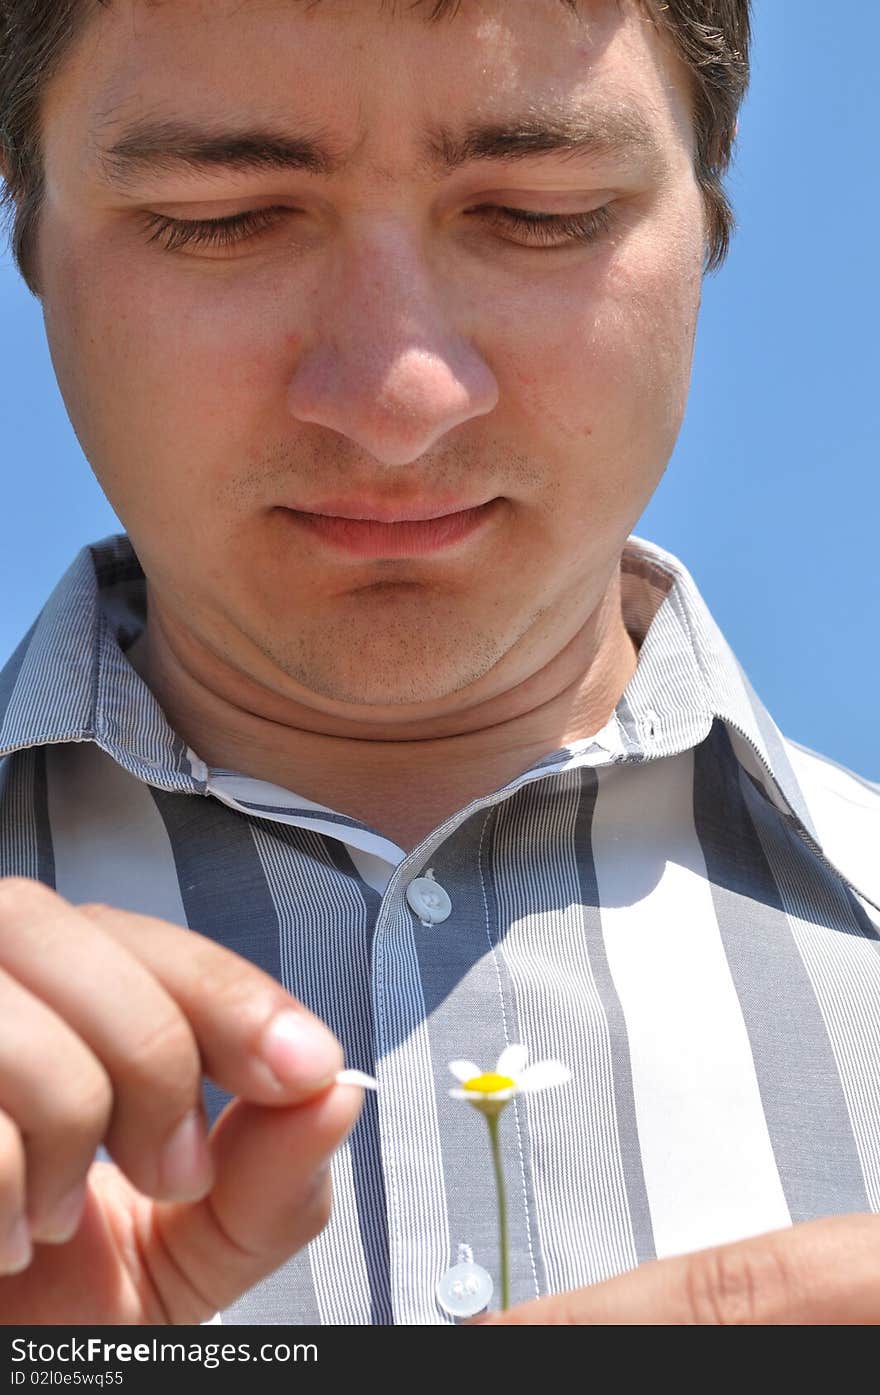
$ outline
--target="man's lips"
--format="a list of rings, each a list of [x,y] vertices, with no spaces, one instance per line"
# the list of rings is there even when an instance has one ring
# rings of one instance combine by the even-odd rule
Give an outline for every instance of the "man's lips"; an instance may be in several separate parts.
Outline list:
[[[494,499],[476,506],[451,508],[425,504],[393,507],[344,503],[323,504],[308,511],[286,508],[282,510],[298,527],[308,531],[314,541],[362,558],[383,559],[422,556],[453,545],[471,536],[487,523],[501,501]]]
[[[312,504],[307,508],[303,504],[286,506],[292,511],[311,516],[322,516],[358,521],[392,524],[407,522],[422,522],[473,510],[486,502],[474,503],[452,497],[394,502],[379,499],[371,500],[366,495],[347,499],[339,497]]]

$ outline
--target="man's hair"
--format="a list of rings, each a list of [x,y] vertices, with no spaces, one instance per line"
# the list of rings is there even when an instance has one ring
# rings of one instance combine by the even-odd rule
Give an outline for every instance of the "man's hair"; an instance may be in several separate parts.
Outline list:
[[[113,0],[0,0],[0,162],[8,175],[0,197],[0,207],[11,214],[11,248],[18,267],[32,293],[39,295],[36,261],[36,241],[44,194],[44,176],[41,147],[41,110],[43,93],[98,5],[109,5]],[[716,269],[726,257],[734,222],[732,210],[721,183],[731,158],[739,107],[747,86],[750,31],[750,0],[637,0],[660,30],[667,33],[690,76],[694,114],[695,174],[703,195],[706,220],[706,270]],[[408,0],[408,9],[424,8],[428,22],[459,10],[461,0]],[[574,12],[578,0],[562,0]]]

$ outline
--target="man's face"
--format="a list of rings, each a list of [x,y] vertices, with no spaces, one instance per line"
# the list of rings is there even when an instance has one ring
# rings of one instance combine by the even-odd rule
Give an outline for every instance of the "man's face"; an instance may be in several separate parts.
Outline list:
[[[48,92],[45,106],[46,204],[38,261],[50,347],[64,398],[84,450],[134,543],[166,622],[231,668],[275,692],[332,712],[420,703],[440,712],[523,680],[562,649],[602,605],[624,542],[664,471],[683,415],[700,290],[704,239],[685,76],[638,8],[608,0],[582,0],[579,18],[556,0],[465,0],[457,16],[426,25],[423,12],[366,0],[162,0],[118,0],[97,15]],[[244,138],[214,162],[134,159],[189,126],[188,146],[230,133]],[[581,150],[549,150],[540,129],[576,122],[593,134]],[[476,128],[517,129],[524,140],[464,140]],[[177,226],[242,216],[237,229]],[[294,160],[310,141],[327,159]],[[244,167],[253,136],[262,155],[257,167]]]

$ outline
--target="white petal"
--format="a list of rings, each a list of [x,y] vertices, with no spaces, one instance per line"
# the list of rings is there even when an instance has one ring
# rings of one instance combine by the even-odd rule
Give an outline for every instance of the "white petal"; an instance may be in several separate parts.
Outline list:
[[[344,1069],[337,1073],[335,1079],[338,1084],[354,1085],[366,1089],[378,1090],[379,1086],[377,1080],[362,1071],[355,1069]]]
[[[498,1060],[495,1070],[497,1074],[511,1078],[516,1079],[525,1067],[528,1056],[528,1048],[522,1045],[513,1044],[506,1047],[502,1052]]]
[[[481,1068],[473,1062],[465,1060],[455,1060],[449,1063],[449,1069],[457,1080],[463,1083],[482,1074]]]
[[[571,1073],[565,1065],[557,1061],[549,1060],[536,1063],[526,1069],[518,1081],[519,1089],[525,1092],[533,1092],[570,1081]]]

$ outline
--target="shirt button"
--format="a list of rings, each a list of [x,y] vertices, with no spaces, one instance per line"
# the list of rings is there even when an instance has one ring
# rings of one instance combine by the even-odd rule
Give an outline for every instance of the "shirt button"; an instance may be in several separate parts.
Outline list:
[[[437,924],[445,921],[451,913],[452,903],[445,889],[428,876],[413,879],[406,888],[406,900],[410,907],[423,923]]]
[[[485,1269],[471,1262],[460,1262],[448,1269],[437,1283],[436,1295],[439,1305],[450,1315],[461,1318],[474,1316],[486,1308],[493,1294],[493,1280]]]

